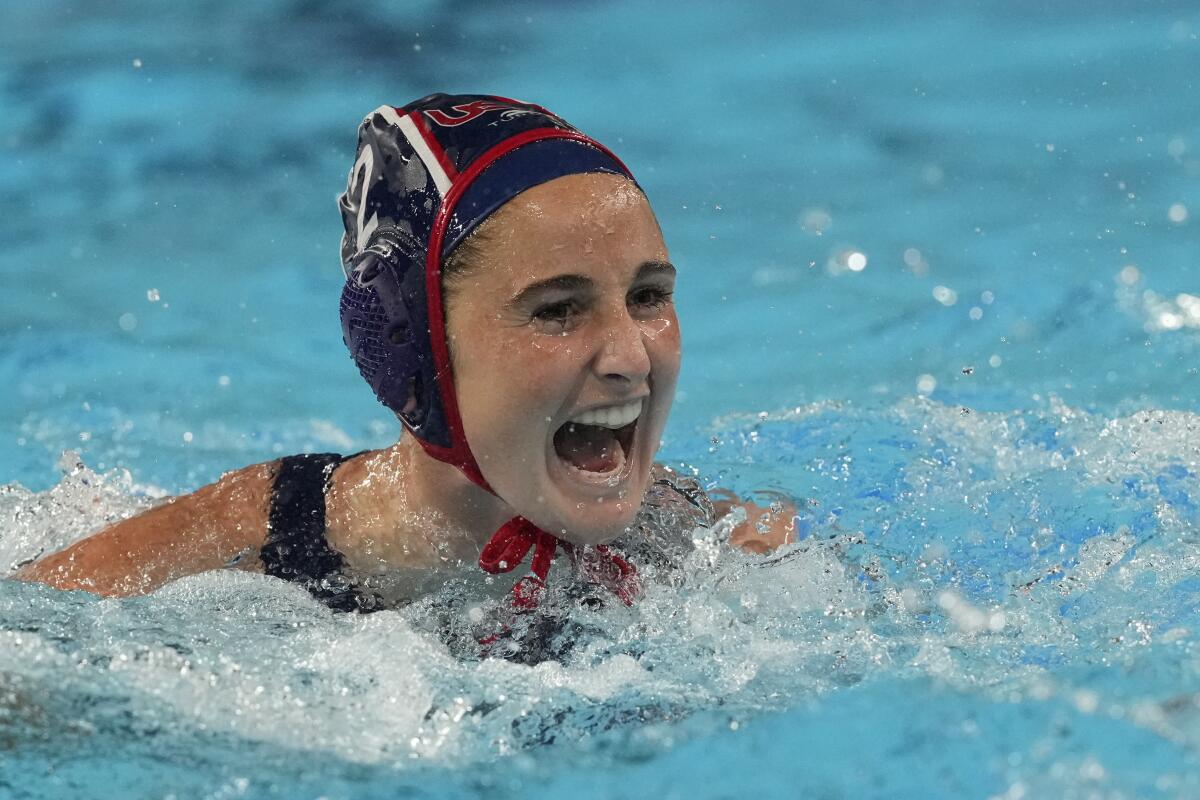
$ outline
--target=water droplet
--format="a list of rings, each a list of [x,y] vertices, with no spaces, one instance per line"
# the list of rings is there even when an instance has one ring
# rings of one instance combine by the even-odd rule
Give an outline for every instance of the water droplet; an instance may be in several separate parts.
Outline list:
[[[822,235],[830,226],[832,222],[832,218],[828,212],[823,209],[817,208],[812,208],[804,211],[801,216],[800,223],[804,230],[818,236]]]
[[[937,285],[932,289],[932,296],[941,304],[948,307],[955,305],[957,301],[958,296],[956,291],[945,286]]]
[[[1125,285],[1132,285],[1138,282],[1140,278],[1140,272],[1137,266],[1130,264],[1122,268],[1118,274],[1118,280]]]

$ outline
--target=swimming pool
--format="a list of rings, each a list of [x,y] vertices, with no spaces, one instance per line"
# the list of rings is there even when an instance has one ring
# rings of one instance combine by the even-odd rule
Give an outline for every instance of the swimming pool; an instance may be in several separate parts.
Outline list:
[[[358,120],[370,109],[435,91],[491,91],[545,103],[622,154],[651,196],[679,267],[685,367],[662,454],[718,484],[799,497],[803,543],[767,562],[700,548],[681,587],[659,587],[636,610],[606,613],[564,665],[456,661],[411,613],[335,618],[292,587],[249,575],[217,573],[182,580],[148,598],[113,601],[0,582],[0,788],[16,797],[732,797],[1194,797],[1200,795],[1198,417],[1200,121],[1200,15],[1187,4],[1059,4],[1047,11],[998,3],[755,3],[734,13],[684,4],[421,3],[399,12],[386,4],[216,3],[185,9],[130,1],[98,11],[79,3],[9,3],[0,26],[2,240],[0,474],[0,564],[60,545],[163,494],[184,491],[236,466],[302,450],[350,450],[389,443],[396,430],[361,383],[337,335],[337,195],[345,181]]]

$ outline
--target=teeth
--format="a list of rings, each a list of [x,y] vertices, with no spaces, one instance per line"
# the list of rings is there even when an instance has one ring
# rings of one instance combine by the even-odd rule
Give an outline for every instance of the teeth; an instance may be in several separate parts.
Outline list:
[[[605,407],[588,411],[571,418],[568,422],[580,424],[606,427],[612,429],[617,429],[628,425],[639,417],[643,402],[639,400],[624,405]]]

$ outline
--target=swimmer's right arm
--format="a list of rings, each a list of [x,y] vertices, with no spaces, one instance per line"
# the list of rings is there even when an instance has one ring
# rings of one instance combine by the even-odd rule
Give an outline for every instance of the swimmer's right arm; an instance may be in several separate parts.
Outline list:
[[[278,462],[268,462],[225,474],[221,479],[192,493],[173,499],[112,526],[17,570],[10,578],[45,583],[57,588],[82,590],[105,596],[128,596],[149,592],[174,579],[227,566],[243,555],[241,567],[254,570],[261,562],[256,558],[265,540],[271,490]]]

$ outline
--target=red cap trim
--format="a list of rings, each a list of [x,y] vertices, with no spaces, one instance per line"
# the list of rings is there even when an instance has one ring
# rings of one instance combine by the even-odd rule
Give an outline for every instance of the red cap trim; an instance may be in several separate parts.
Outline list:
[[[432,457],[458,467],[470,480],[491,493],[496,494],[484,477],[467,443],[458,406],[448,345],[440,280],[442,262],[441,250],[449,220],[458,201],[475,178],[494,162],[516,149],[531,142],[549,139],[568,139],[592,146],[609,156],[632,179],[627,167],[608,149],[581,133],[554,128],[542,128],[524,132],[499,143],[484,153],[455,178],[451,188],[443,198],[434,221],[428,248],[426,267],[426,289],[431,342],[439,392],[451,437],[451,446],[446,448],[428,443],[418,437],[421,444]],[[426,139],[434,153],[441,153],[440,146],[434,149],[433,137],[423,128]]]

